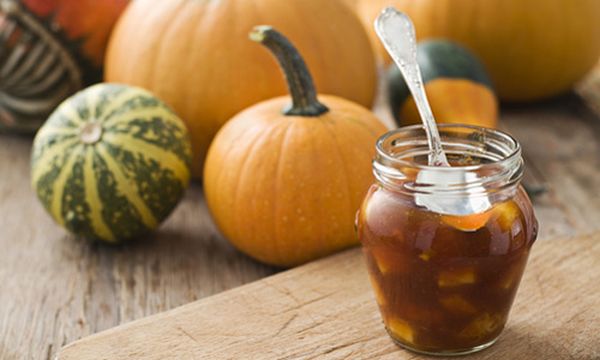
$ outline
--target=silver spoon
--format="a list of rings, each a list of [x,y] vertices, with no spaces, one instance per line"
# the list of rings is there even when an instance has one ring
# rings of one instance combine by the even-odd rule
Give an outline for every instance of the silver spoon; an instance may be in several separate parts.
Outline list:
[[[450,166],[442,147],[440,137],[431,108],[428,102],[424,89],[422,76],[417,61],[417,43],[414,25],[408,16],[398,11],[392,7],[388,7],[382,11],[375,21],[375,29],[378,36],[384,45],[387,51],[398,66],[405,79],[409,89],[413,96],[424,125],[430,150],[429,155],[429,166]]]
[[[421,116],[426,132],[429,149],[428,163],[432,168],[419,170],[414,187],[424,184],[429,191],[416,192],[415,203],[437,213],[462,216],[486,211],[491,207],[491,203],[487,195],[481,196],[476,194],[484,189],[480,187],[471,187],[466,190],[467,196],[442,196],[431,189],[438,189],[446,190],[458,184],[473,183],[479,178],[478,173],[470,173],[455,167],[451,168],[444,153],[438,129],[424,89],[422,76],[417,61],[417,44],[414,25],[408,16],[391,7],[387,7],[378,17],[375,22],[375,29],[382,42],[403,75]]]

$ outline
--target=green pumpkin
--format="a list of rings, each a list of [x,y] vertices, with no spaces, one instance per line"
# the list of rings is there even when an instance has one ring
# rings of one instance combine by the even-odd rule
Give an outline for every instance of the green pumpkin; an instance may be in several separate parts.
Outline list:
[[[32,185],[43,205],[57,223],[76,235],[112,242],[128,239],[155,229],[170,214],[184,194],[190,178],[191,147],[187,130],[183,122],[162,102],[143,89],[113,84],[99,84],[80,92],[63,102],[50,117],[38,133],[34,141],[31,166]]]
[[[461,123],[477,125],[488,127],[496,127],[498,115],[498,100],[489,77],[483,65],[476,56],[467,49],[456,43],[445,40],[436,39],[420,42],[417,48],[417,60],[421,69],[425,88],[431,107],[437,122],[442,123]],[[389,102],[393,113],[399,125],[421,124],[421,120],[411,95],[402,75],[396,65],[392,65],[388,73]]]

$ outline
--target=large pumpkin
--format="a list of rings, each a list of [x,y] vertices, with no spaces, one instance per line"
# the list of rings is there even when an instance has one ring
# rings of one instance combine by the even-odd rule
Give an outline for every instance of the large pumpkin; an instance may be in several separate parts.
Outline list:
[[[320,96],[318,100],[309,74],[301,57],[285,38],[270,28],[260,27],[254,33],[254,38],[269,47],[281,61],[289,82],[292,99],[288,96],[271,99],[253,106],[238,114],[221,129],[212,144],[206,160],[204,184],[207,203],[218,226],[225,236],[242,251],[261,261],[278,266],[293,266],[358,243],[353,227],[355,214],[372,179],[371,164],[376,140],[386,129],[370,111],[359,105],[336,96]]]
[[[371,106],[376,88],[376,72],[374,58],[368,37],[356,14],[340,0],[216,0],[212,1],[180,0],[159,1],[153,0],[135,0],[118,23],[110,43],[106,64],[106,81],[131,84],[149,89],[170,104],[186,122],[191,132],[194,155],[194,173],[198,177],[210,142],[219,128],[236,113],[262,100],[286,93],[285,82],[279,77],[275,61],[253,44],[247,41],[248,30],[262,23],[272,24],[288,34],[304,54],[322,91],[347,98],[366,106]]]
[[[115,84],[99,84],[78,93],[64,102],[52,115],[36,135],[32,156],[32,184],[41,202],[56,222],[77,235],[112,242],[128,239],[154,229],[168,216],[183,195],[190,177],[191,148],[187,131],[182,121],[163,103],[144,90]]]
[[[594,66],[600,54],[600,1],[596,0],[390,0],[360,0],[359,11],[367,26],[372,27],[372,21],[383,7],[390,5],[408,14],[414,21],[419,39],[436,38],[447,38],[458,42],[472,49],[482,60],[489,71],[500,97],[508,101],[530,101],[556,95],[567,90]]]
[[[127,4],[129,0],[0,0],[0,131],[27,133],[35,132],[60,102],[87,84],[101,79],[101,72],[106,44],[115,21]]]

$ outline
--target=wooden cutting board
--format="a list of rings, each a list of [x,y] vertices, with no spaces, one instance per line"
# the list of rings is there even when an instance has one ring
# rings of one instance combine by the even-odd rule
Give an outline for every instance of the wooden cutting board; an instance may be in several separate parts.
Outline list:
[[[357,248],[338,255],[303,266],[184,306],[87,337],[64,347],[58,356],[59,360],[118,359],[400,359],[412,359],[420,357],[395,346],[385,332],[371,291],[361,253]],[[497,344],[471,358],[479,359],[600,359],[600,233],[564,240],[539,242],[535,245],[508,324]]]

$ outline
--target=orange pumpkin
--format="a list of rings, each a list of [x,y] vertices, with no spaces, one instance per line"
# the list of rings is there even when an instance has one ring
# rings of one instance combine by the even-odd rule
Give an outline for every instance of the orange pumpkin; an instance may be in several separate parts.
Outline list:
[[[393,6],[409,15],[415,23],[418,39],[445,38],[456,41],[474,51],[481,59],[490,73],[492,80],[501,99],[509,101],[525,101],[541,99],[567,91],[595,65],[600,54],[600,1],[596,0],[442,0],[360,0],[357,10],[370,30],[373,20],[384,6]],[[383,54],[383,48],[379,46],[379,53]]]
[[[355,214],[372,179],[371,164],[376,138],[387,130],[370,111],[359,105],[335,96],[320,96],[318,101],[310,75],[301,57],[284,36],[269,27],[258,27],[252,34],[253,39],[269,47],[281,63],[288,79],[291,96],[279,97],[254,105],[235,116],[220,130],[211,146],[206,160],[204,186],[207,204],[219,229],[238,249],[263,262],[280,266],[294,266],[358,243],[353,226]]]
[[[210,142],[220,127],[236,113],[258,102],[286,93],[285,82],[277,75],[277,65],[274,60],[247,40],[247,32],[259,23],[270,23],[286,32],[304,54],[313,71],[317,85],[325,92],[346,98],[368,107],[372,105],[377,81],[374,57],[368,36],[355,13],[341,0],[216,0],[212,1],[180,0],[159,1],[153,0],[136,0],[130,6],[115,29],[109,47],[106,64],[106,81],[124,83],[147,88],[170,105],[186,122],[191,134],[194,157],[194,175],[198,178]]]

